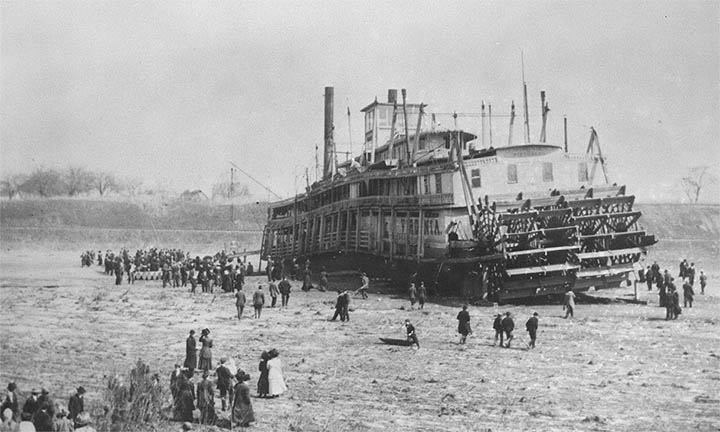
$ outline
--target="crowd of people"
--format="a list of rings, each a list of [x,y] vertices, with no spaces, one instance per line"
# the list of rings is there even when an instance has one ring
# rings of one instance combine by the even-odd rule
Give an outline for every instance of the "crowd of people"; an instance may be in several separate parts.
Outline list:
[[[234,362],[223,356],[217,368],[213,370],[213,360],[212,356],[213,342],[210,329],[206,328],[201,331],[201,337],[195,341],[195,330],[191,330],[186,341],[185,361],[182,365],[176,364],[170,378],[170,386],[173,399],[173,419],[189,423],[195,420],[202,424],[215,424],[218,418],[215,408],[216,395],[220,400],[222,412],[230,409],[231,425],[244,427],[255,421],[255,417],[252,405],[250,387],[248,386],[251,376],[241,369],[236,368]],[[257,398],[276,398],[287,390],[282,369],[279,351],[275,348],[262,352],[258,366],[259,374],[257,385]],[[202,376],[201,380],[195,384],[194,379],[196,372]],[[199,418],[195,419],[193,413],[199,410]],[[198,349],[198,341],[202,347]]]
[[[157,248],[139,249],[132,253],[127,248],[122,248],[118,253],[108,250],[104,254],[98,250],[97,255],[92,251],[87,251],[81,255],[81,266],[91,266],[97,256],[97,266],[104,266],[105,274],[115,277],[115,285],[121,285],[126,278],[127,284],[134,284],[137,279],[154,279],[156,274],[162,282],[164,288],[170,286],[174,288],[190,286],[190,291],[195,294],[199,286],[202,293],[212,293],[216,287],[221,289],[225,292],[231,292],[237,289],[241,289],[245,282],[245,276],[253,273],[252,264],[242,259],[237,255],[220,251],[213,255],[199,256],[192,257],[189,252],[178,249],[163,249]]]
[[[653,291],[653,284],[657,287],[659,298],[659,306],[666,308],[666,320],[672,320],[677,319],[682,312],[680,304],[680,293],[676,285],[675,280],[668,269],[661,270],[656,260],[652,265],[639,272],[639,282],[646,283],[649,291]],[[694,262],[688,263],[688,259],[684,259],[680,262],[678,277],[682,282],[683,307],[688,308],[692,308],[695,296],[695,286],[696,276],[700,286],[700,294],[704,296],[707,283],[707,276],[702,269],[697,276]]]
[[[67,405],[55,401],[45,387],[40,390],[33,388],[21,408],[19,398],[19,391],[15,382],[10,382],[7,387],[7,392],[0,408],[2,415],[2,422],[0,426],[0,431],[5,432],[27,431],[50,432],[69,432],[73,431],[86,432],[93,432],[94,430],[90,425],[91,421],[89,413],[85,411],[84,402],[85,389],[81,385],[73,395],[69,397]]]

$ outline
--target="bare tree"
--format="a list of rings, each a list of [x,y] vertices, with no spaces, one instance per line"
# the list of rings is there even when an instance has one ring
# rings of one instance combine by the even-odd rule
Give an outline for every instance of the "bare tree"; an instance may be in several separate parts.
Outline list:
[[[119,189],[117,180],[114,174],[106,172],[97,172],[94,176],[94,181],[93,183],[94,187],[98,192],[100,196],[104,196],[107,193],[111,191],[116,191]]]
[[[142,180],[134,177],[124,177],[118,181],[118,190],[125,192],[128,196],[135,196],[141,193],[141,189],[143,185]]]
[[[241,184],[234,182],[232,185],[230,181],[219,181],[213,185],[212,192],[212,199],[221,198],[230,199],[235,198],[239,198],[247,196],[250,194],[249,189],[247,185]]]
[[[47,197],[60,195],[65,192],[65,188],[63,176],[57,170],[40,168],[40,169],[35,170],[19,188],[20,192],[23,192],[31,194],[36,194],[42,197]]]
[[[707,185],[719,182],[717,174],[713,173],[710,166],[698,166],[689,169],[688,174],[680,180],[684,191],[692,203],[696,203],[698,202],[701,192]]]
[[[0,195],[9,197],[7,199],[12,199],[20,193],[20,189],[22,185],[27,179],[27,175],[21,174],[16,174],[14,175],[10,175],[0,182]]]
[[[66,192],[70,196],[75,196],[82,193],[86,193],[92,190],[94,187],[93,183],[95,178],[95,174],[81,167],[70,167],[65,170],[63,174]]]

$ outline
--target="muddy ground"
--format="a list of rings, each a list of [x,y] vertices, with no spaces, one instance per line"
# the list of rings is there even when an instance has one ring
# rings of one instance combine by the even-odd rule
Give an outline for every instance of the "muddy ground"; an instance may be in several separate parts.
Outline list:
[[[655,292],[638,291],[648,305],[620,304],[579,304],[574,320],[563,320],[561,306],[499,306],[499,312],[511,311],[516,319],[516,344],[510,349],[493,348],[492,307],[470,307],[474,334],[465,345],[459,345],[456,330],[459,301],[427,304],[423,311],[409,310],[408,300],[371,292],[369,300],[353,299],[350,323],[330,322],[335,294],[314,291],[303,293],[296,282],[288,310],[266,308],[261,319],[236,319],[232,295],[191,295],[187,289],[164,289],[155,281],[118,286],[97,267],[79,268],[79,252],[43,252],[3,250],[0,254],[0,330],[0,386],[15,380],[24,396],[33,387],[47,387],[59,400],[66,400],[79,384],[89,389],[86,404],[99,404],[106,374],[128,371],[139,357],[160,373],[165,387],[174,363],[184,359],[184,341],[190,329],[211,328],[215,343],[214,359],[231,355],[239,367],[249,371],[255,383],[260,352],[275,346],[280,351],[290,391],[278,399],[253,399],[257,422],[252,430],[337,431],[546,430],[616,431],[719,430],[720,416],[720,281],[712,275],[706,295],[698,295],[693,309],[685,309],[677,321],[666,322]],[[419,331],[420,350],[379,344],[379,337],[403,337],[402,321],[409,317]],[[541,315],[538,348],[528,352],[524,322],[536,310]],[[632,289],[601,293],[610,297],[626,296]],[[180,430],[179,423],[166,423],[161,430]],[[253,277],[248,284],[252,288],[263,278]],[[674,262],[666,265],[676,272]]]

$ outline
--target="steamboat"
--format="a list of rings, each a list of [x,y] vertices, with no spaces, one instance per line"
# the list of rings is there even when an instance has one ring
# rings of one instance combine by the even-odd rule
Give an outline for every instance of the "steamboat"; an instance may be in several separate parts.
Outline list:
[[[337,164],[333,133],[334,87],[325,87],[325,121],[323,177],[299,195],[270,204],[261,247],[261,258],[288,266],[294,262],[307,263],[314,273],[324,267],[328,272],[361,271],[372,277],[392,279],[404,288],[411,282],[424,282],[431,293],[492,301],[509,301],[561,294],[572,288],[577,291],[618,287],[639,267],[639,259],[656,240],[637,224],[642,213],[633,209],[634,196],[626,194],[626,187],[609,182],[597,133],[591,128],[585,153],[568,152],[566,119],[563,146],[546,143],[547,102],[542,91],[542,127],[538,142],[530,142],[526,88],[524,84],[524,143],[513,145],[514,104],[511,111],[508,145],[478,149],[478,136],[456,127],[439,127],[424,104],[407,104],[405,89],[399,102],[396,90],[389,90],[387,102],[374,101],[362,109],[365,133],[362,154]]]

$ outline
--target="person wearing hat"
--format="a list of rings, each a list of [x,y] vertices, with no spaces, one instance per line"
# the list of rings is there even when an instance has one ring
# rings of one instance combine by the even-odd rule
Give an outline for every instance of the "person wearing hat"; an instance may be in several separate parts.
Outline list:
[[[269,354],[266,350],[261,353],[261,360],[259,363],[258,368],[260,375],[257,384],[257,391],[258,397],[263,398],[267,397],[269,392],[269,384],[267,363],[270,358]]]
[[[281,307],[287,307],[291,290],[291,285],[286,276],[279,282],[278,286],[281,296]]]
[[[510,348],[511,342],[514,337],[513,335],[514,325],[514,321],[511,316],[511,314],[508,310],[505,315],[501,322],[503,329],[507,337],[507,343],[505,346],[506,348]],[[503,346],[502,344],[501,342],[501,346]]]
[[[418,297],[419,307],[420,309],[424,309],[424,305],[426,301],[427,297],[427,289],[423,281],[421,281],[417,291]]]
[[[210,335],[210,330],[206,328],[202,330],[199,341],[202,345],[200,352],[199,364],[198,368],[204,371],[212,370],[212,353],[213,341]]]
[[[197,407],[200,411],[200,424],[214,424],[216,419],[214,408],[214,399],[215,389],[212,381],[208,380],[209,374],[208,370],[204,370],[202,376],[202,380],[197,387]]]
[[[236,303],[237,315],[239,320],[241,319],[246,301],[247,301],[245,293],[243,292],[241,288],[235,290]]]
[[[53,420],[53,410],[47,402],[41,402],[40,408],[36,412],[32,419],[33,424],[37,431],[52,431],[54,423]]]
[[[564,296],[563,308],[566,312],[565,319],[569,318],[567,317],[573,318],[574,316],[575,300],[576,296],[570,287]]]
[[[234,389],[234,397],[232,401],[231,420],[231,425],[235,424],[244,427],[248,427],[250,423],[255,421],[254,413],[250,396],[250,390],[247,382],[251,379],[250,375],[239,369],[235,377],[236,377],[237,383]]]
[[[526,323],[526,329],[528,332],[530,337],[530,341],[528,344],[529,349],[535,348],[537,331],[538,330],[539,322],[538,318],[539,314],[536,312],[534,312],[532,317],[530,317]]]
[[[222,357],[220,360],[220,366],[216,369],[217,383],[217,388],[219,389],[222,406],[222,411],[225,411],[227,407],[226,400],[232,401],[232,396],[233,388],[232,381],[233,377],[231,372],[226,365],[227,357]]]
[[[404,325],[408,342],[410,342],[414,343],[417,347],[419,350],[420,346],[419,343],[414,326],[411,324],[409,319],[406,319]]]
[[[34,387],[31,392],[31,396],[28,398],[23,406],[23,411],[22,409],[23,414],[28,414],[30,419],[38,411],[40,407],[40,403],[38,399],[40,392]]]
[[[196,331],[190,330],[188,338],[186,340],[186,357],[184,363],[184,367],[188,370],[190,374],[193,374],[194,370],[197,366],[197,348],[196,341],[194,336]]]
[[[84,387],[80,385],[74,395],[70,397],[68,407],[69,413],[68,418],[71,420],[75,420],[80,413],[84,411],[84,395],[86,391]]]
[[[414,309],[415,306],[414,306],[417,300],[417,288],[416,288],[414,283],[410,283],[410,286],[408,290],[409,299],[411,304],[411,309]]]
[[[465,344],[467,336],[471,333],[470,318],[469,312],[467,310],[467,306],[468,305],[464,304],[461,311],[457,314],[458,326],[458,332],[461,336],[460,339],[460,344]]]
[[[495,336],[493,346],[497,346],[498,338],[500,342],[500,346],[503,346],[504,338],[504,331],[502,325],[502,314],[498,313],[495,317],[493,324],[493,328],[495,331]]]
[[[75,419],[75,432],[97,432],[94,428],[90,426],[91,422],[91,418],[88,412],[83,411],[78,414]]]
[[[14,382],[10,382],[7,387],[7,393],[5,398],[0,408],[0,412],[4,413],[6,409],[10,409],[12,412],[12,417],[16,418],[18,414],[19,406],[18,398],[16,393],[17,387]]]
[[[40,406],[47,405],[50,413],[51,417],[54,417],[55,413],[55,404],[50,395],[47,389],[43,387],[41,390],[41,394],[38,399]]]
[[[699,280],[701,289],[701,293],[699,294],[704,295],[705,293],[705,288],[707,284],[707,276],[705,275],[703,270],[700,270]]]
[[[265,303],[265,298],[264,294],[262,290],[262,285],[258,285],[257,291],[253,295],[254,318],[259,319],[261,315],[262,309]]]
[[[269,293],[271,297],[271,303],[270,307],[274,308],[276,305],[277,300],[279,293],[279,291],[277,285],[276,285],[274,280],[269,282]]]

